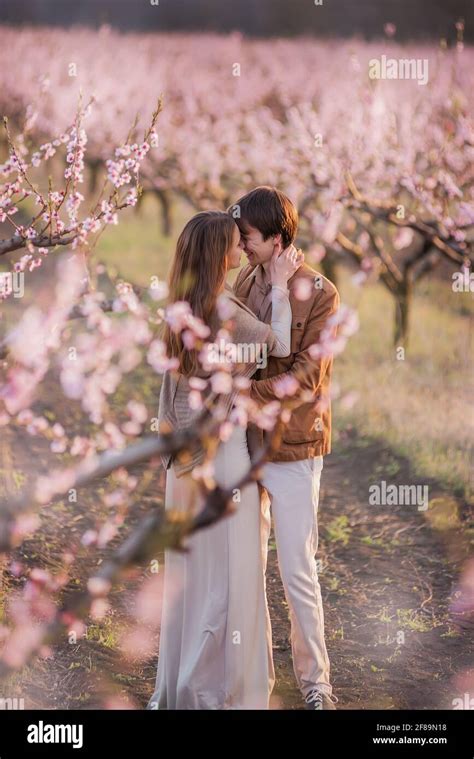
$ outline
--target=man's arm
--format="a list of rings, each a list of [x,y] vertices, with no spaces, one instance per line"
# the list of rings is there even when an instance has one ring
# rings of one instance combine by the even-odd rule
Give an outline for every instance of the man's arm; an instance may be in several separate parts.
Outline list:
[[[319,342],[321,331],[325,328],[328,318],[338,311],[340,300],[337,290],[335,289],[328,292],[324,292],[323,296],[316,301],[307,320],[299,352],[295,356],[294,363],[288,371],[263,380],[251,380],[250,397],[261,405],[268,403],[277,399],[274,388],[275,382],[289,376],[295,377],[299,380],[300,388],[295,398],[300,392],[310,390],[314,396],[320,387],[323,379],[332,361],[332,356],[324,356],[318,359],[314,359],[310,356],[309,347]]]

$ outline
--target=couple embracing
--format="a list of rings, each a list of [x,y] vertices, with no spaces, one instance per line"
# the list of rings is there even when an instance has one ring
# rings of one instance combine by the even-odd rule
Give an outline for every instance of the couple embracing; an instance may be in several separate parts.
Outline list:
[[[298,376],[299,387],[289,421],[284,426],[280,444],[262,468],[258,483],[253,481],[244,487],[234,513],[189,538],[186,552],[166,551],[161,629],[156,685],[146,709],[267,709],[275,679],[270,618],[267,605],[265,575],[270,525],[273,518],[279,568],[290,615],[292,659],[297,682],[308,709],[335,709],[324,632],[323,607],[315,557],[318,543],[318,503],[323,456],[330,452],[331,419],[329,398],[332,361],[331,356],[314,357],[313,347],[339,306],[339,295],[333,284],[306,264],[294,246],[299,214],[290,199],[273,187],[258,187],[238,200],[228,213],[217,211],[200,212],[187,223],[178,240],[170,276],[170,303],[185,300],[214,336],[219,329],[223,302],[232,309],[233,343],[266,345],[267,365],[257,371],[257,364],[248,364],[245,371],[250,398],[262,407],[278,399],[280,385]],[[177,359],[178,371],[167,371],[163,378],[159,409],[160,431],[190,427],[198,412],[188,404],[196,379],[205,386],[206,370],[193,349],[168,324],[165,335],[168,356]],[[232,488],[249,469],[254,446],[262,444],[266,433],[234,423],[231,434],[218,444],[213,463],[213,476],[218,486]],[[166,477],[165,509],[197,512],[204,504],[193,470],[204,462],[205,452],[198,444],[186,457],[165,457]],[[229,270],[239,268],[242,251],[249,259],[231,287],[226,281]],[[239,417],[230,392],[227,397],[230,419]],[[307,287],[302,299],[302,278],[318,286]]]

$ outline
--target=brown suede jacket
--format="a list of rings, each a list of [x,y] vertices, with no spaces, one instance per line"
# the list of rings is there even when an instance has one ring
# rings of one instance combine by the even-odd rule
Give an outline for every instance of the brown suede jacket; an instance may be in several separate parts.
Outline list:
[[[333,361],[331,356],[314,359],[309,354],[309,347],[318,342],[320,334],[326,324],[328,318],[338,310],[340,299],[336,287],[326,278],[304,263],[288,282],[289,294],[292,313],[291,354],[285,358],[268,357],[267,366],[259,371],[252,381],[250,394],[261,406],[277,399],[274,387],[275,380],[298,373],[303,398],[300,405],[293,409],[290,420],[285,426],[279,447],[270,457],[270,461],[295,461],[331,453],[331,420],[330,387],[332,365]],[[258,293],[253,292],[249,300],[255,302],[255,294],[264,299],[265,292],[262,286],[262,269],[248,265],[240,271],[233,288],[236,295],[246,306],[253,288],[257,288]],[[251,426],[248,437],[250,452],[253,456],[264,439],[264,432]],[[311,284],[310,297],[304,300],[298,299],[294,289],[302,286],[296,284],[300,278],[309,278]],[[300,379],[300,370],[304,370],[304,379]]]

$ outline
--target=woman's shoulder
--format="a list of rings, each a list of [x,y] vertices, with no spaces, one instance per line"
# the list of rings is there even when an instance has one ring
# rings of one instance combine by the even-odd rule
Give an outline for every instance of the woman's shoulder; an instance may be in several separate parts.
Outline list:
[[[270,331],[270,325],[260,321],[254,313],[238,298],[227,283],[222,295],[226,303],[230,306],[229,315],[234,324],[233,335],[235,341],[241,341],[256,340],[265,341]]]
[[[231,287],[226,283],[225,289],[221,295],[222,302],[228,306],[227,314],[232,318],[241,319],[244,314],[256,320],[258,319],[253,312],[237,297]]]

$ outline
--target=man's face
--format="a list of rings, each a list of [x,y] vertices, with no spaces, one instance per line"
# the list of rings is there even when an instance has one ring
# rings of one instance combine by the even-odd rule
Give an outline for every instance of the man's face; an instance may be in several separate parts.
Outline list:
[[[281,235],[271,236],[265,241],[262,234],[258,229],[247,224],[241,224],[241,237],[244,251],[247,256],[249,264],[254,265],[267,263],[271,259],[276,246],[280,239]]]

